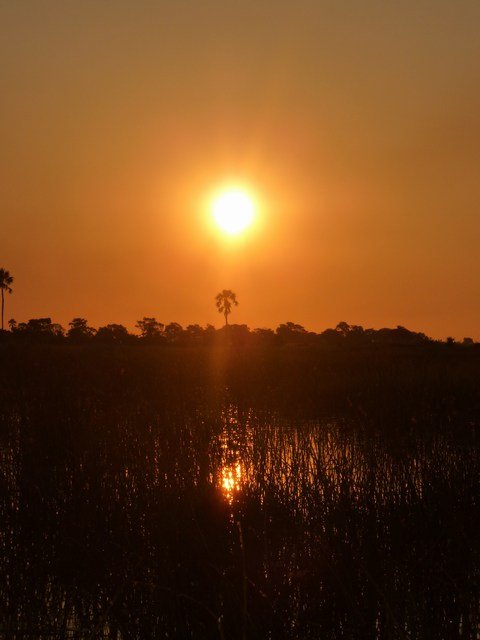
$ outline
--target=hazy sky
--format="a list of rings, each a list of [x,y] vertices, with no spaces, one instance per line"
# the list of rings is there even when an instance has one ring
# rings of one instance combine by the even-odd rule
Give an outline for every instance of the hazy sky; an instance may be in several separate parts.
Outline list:
[[[66,325],[73,316],[86,316],[94,326],[118,321],[132,327],[137,319],[150,314],[165,322],[222,324],[214,305],[214,295],[223,287],[235,290],[240,302],[231,321],[271,327],[290,319],[316,331],[343,321],[375,328],[400,324],[436,337],[480,337],[480,2],[476,0],[329,0],[177,0],[165,1],[127,0],[0,0],[0,264],[15,276],[15,293],[7,299],[6,317],[20,320],[47,315]],[[258,226],[238,242],[228,241],[212,228],[206,203],[209,194],[229,179],[251,186],[260,203]]]

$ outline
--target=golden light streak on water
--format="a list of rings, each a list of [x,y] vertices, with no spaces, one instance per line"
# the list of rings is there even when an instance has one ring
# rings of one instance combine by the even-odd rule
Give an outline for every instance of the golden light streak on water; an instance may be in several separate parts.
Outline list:
[[[242,471],[240,461],[235,464],[222,467],[221,474],[221,488],[224,495],[230,504],[232,502],[235,494],[241,489],[242,477]]]

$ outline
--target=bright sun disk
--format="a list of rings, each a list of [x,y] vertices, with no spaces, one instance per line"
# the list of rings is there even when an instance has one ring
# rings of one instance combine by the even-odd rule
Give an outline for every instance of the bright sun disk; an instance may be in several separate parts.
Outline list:
[[[219,195],[214,201],[213,206],[213,216],[218,226],[225,232],[231,235],[236,235],[251,225],[254,217],[254,205],[250,196],[242,190],[228,190]]]

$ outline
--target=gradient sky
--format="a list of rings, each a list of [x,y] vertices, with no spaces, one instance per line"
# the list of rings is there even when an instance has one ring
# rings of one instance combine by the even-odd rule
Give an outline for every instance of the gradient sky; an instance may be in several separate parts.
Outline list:
[[[317,332],[342,320],[367,327],[403,325],[435,337],[480,338],[480,3],[476,0],[329,0],[192,0],[30,1],[0,0],[0,215],[1,225],[0,264],[13,274],[15,293],[7,299],[6,317],[21,320],[48,315],[65,326],[73,316],[87,317],[94,326],[116,321],[132,327],[137,319],[150,314],[165,322],[222,324],[213,296],[223,287],[235,290],[240,303],[231,321],[273,327],[289,319]],[[259,225],[237,242],[228,241],[212,228],[206,203],[211,192],[230,179],[250,186],[260,202]]]

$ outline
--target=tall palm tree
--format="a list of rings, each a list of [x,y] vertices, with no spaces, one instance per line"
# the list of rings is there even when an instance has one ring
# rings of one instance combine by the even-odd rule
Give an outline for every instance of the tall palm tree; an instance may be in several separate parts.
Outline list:
[[[217,294],[215,299],[218,312],[223,314],[225,318],[225,325],[228,326],[228,315],[231,313],[232,305],[238,306],[238,302],[236,298],[236,294],[230,290],[224,290]]]
[[[13,282],[13,278],[10,274],[9,271],[2,268],[0,268],[0,278],[1,300],[1,329],[4,330],[4,293],[6,292],[10,294],[12,293],[12,289],[10,286]]]

